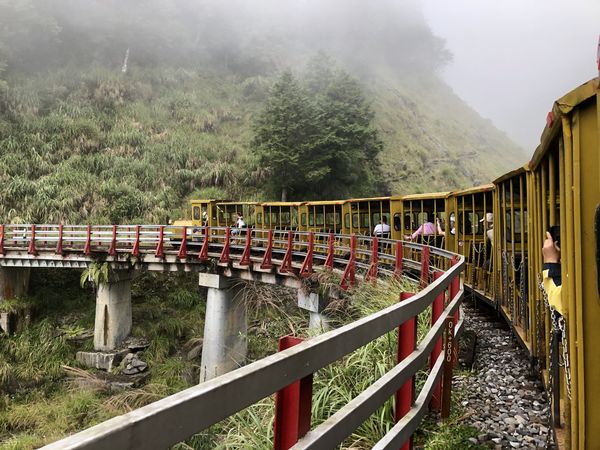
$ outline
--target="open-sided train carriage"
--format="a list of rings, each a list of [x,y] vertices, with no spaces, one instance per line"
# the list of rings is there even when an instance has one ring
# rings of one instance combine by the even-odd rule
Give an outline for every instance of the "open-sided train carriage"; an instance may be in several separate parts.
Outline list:
[[[548,116],[541,142],[529,164],[528,182],[530,215],[529,220],[530,236],[529,247],[531,255],[530,263],[531,319],[534,352],[543,371],[543,378],[557,400],[553,405],[555,425],[564,428],[564,433],[558,433],[561,448],[586,449],[599,448],[600,402],[600,358],[597,353],[600,340],[600,268],[599,262],[600,198],[600,119],[598,97],[599,79],[595,78],[557,100]],[[560,310],[552,315],[547,308],[544,293],[538,288],[537,279],[542,270],[541,248],[548,227],[560,224],[560,239],[562,280]],[[557,377],[561,381],[552,383]]]
[[[454,192],[448,197],[449,217],[449,225],[445,232],[446,249],[463,255],[466,261],[465,278],[465,285],[471,289],[473,293],[490,304],[494,304],[493,300],[493,279],[492,275],[493,263],[493,241],[489,239],[493,234],[493,202],[494,184],[485,185]]]

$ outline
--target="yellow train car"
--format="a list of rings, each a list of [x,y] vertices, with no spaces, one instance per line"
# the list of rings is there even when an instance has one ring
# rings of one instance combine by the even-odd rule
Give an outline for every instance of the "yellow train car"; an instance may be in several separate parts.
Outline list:
[[[528,275],[528,241],[527,168],[521,167],[495,180],[493,239],[494,255],[494,279],[498,309],[510,322],[517,336],[531,354],[533,351],[530,318]]]
[[[449,204],[450,192],[433,193],[406,195],[401,197],[402,205],[402,209],[401,226],[404,239],[425,243],[429,245],[441,248],[446,248],[446,232],[444,227],[450,222],[449,209]]]
[[[238,214],[241,214],[244,222],[247,228],[254,228],[256,224],[256,208],[259,203],[253,202],[218,202],[214,204],[215,214],[211,216],[211,226],[224,227],[234,227],[238,218]]]
[[[490,304],[494,304],[493,277],[493,225],[494,221],[493,206],[494,184],[484,185],[454,192],[448,198],[449,212],[448,216],[449,222],[445,230],[446,249],[463,255],[466,261],[465,278],[465,285],[471,289],[473,293]]]
[[[348,200],[344,205],[344,229],[349,234],[354,233],[360,235],[371,236],[376,225],[380,223],[384,217],[387,224],[391,226],[391,218],[392,214],[391,207],[391,197],[385,197],[363,198],[356,198]],[[385,237],[391,238],[391,232]]]
[[[303,230],[321,233],[349,234],[349,229],[344,228],[342,219],[347,201],[348,200],[333,200],[331,201],[312,201],[304,203],[300,208],[300,224]]]
[[[596,77],[556,101],[547,119],[547,125],[542,135],[541,142],[529,164],[528,178],[530,217],[530,289],[532,293],[532,323],[536,354],[544,374],[544,379],[556,398],[553,407],[555,424],[564,427],[564,433],[558,433],[563,447],[574,449],[600,449],[600,402],[600,359],[597,348],[600,337],[600,268],[598,264],[600,219],[600,138],[600,119],[598,97],[599,81]],[[549,226],[560,225],[559,237],[562,283],[557,312],[551,313],[548,309],[545,295],[537,282],[543,264],[541,249]],[[549,383],[557,378],[562,381]]]
[[[302,231],[306,228],[300,224],[300,209],[306,202],[262,202],[256,206],[256,226],[261,229]]]

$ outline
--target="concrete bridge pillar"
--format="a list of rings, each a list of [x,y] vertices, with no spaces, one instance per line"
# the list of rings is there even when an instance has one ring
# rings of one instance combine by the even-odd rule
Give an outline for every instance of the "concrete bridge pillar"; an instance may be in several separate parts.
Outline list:
[[[0,301],[21,297],[27,294],[30,276],[30,268],[24,267],[0,267]]]
[[[106,351],[116,349],[131,332],[132,322],[131,287],[131,272],[122,270],[120,271],[110,271],[109,278],[106,282],[100,282],[97,290],[96,299],[96,307],[94,337],[94,349],[98,351]]]
[[[22,267],[0,267],[0,304],[5,300],[22,297],[26,295],[28,290],[30,275],[30,268]],[[16,314],[5,312],[0,313],[0,330],[8,334],[13,334],[19,325],[19,321]],[[26,317],[28,321],[29,314],[27,312]]]
[[[235,287],[229,279],[219,275],[199,273],[199,285],[208,288],[206,312],[201,362],[200,383],[211,379],[235,369],[243,365],[247,354],[247,312],[245,303],[241,296],[240,290]]]
[[[317,292],[306,292],[301,289],[298,289],[298,307],[309,311],[310,316],[309,321],[309,329],[319,332],[323,332],[328,331],[329,327],[327,317],[321,312],[326,308],[326,303]]]

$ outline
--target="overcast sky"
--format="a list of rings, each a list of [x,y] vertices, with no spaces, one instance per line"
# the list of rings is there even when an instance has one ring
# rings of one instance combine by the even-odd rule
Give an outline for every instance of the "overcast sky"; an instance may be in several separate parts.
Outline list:
[[[538,146],[546,115],[555,100],[572,89],[597,75],[596,57],[600,24],[600,0],[422,0],[424,14],[434,33],[445,39],[454,56],[454,61],[444,70],[443,75],[455,92],[483,116],[490,119],[530,154]]]

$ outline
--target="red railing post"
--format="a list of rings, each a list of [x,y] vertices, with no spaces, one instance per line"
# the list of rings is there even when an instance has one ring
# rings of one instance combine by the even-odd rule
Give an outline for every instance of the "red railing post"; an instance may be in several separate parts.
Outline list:
[[[59,224],[58,233],[58,239],[56,248],[55,253],[59,255],[63,255],[63,224]]]
[[[313,271],[312,267],[313,263],[314,238],[314,233],[311,231],[308,235],[308,244],[307,253],[303,263],[301,267],[300,272],[301,277],[306,278],[311,276]]]
[[[397,360],[399,364],[414,351],[416,343],[416,317],[409,319],[399,326],[398,331],[398,345]],[[414,384],[415,380],[413,376],[402,386],[395,396],[395,422],[397,422],[409,412],[412,406],[414,399]],[[400,294],[400,302],[405,301],[414,295],[413,293],[403,293]],[[400,448],[403,450],[410,450],[412,447],[412,437]]]
[[[334,260],[335,241],[335,237],[334,233],[330,233],[329,235],[328,242],[327,257],[324,265],[329,268],[333,268]]]
[[[291,273],[293,270],[292,262],[293,244],[293,235],[291,229],[288,232],[288,240],[286,252],[281,265],[279,272],[282,273]]]
[[[270,269],[273,267],[272,260],[273,237],[273,231],[269,229],[268,234],[268,238],[267,245],[261,265],[261,269]]]
[[[369,268],[365,277],[365,281],[373,280],[376,281],[378,273],[378,252],[379,246],[378,237],[373,237],[372,242],[372,248],[371,263]]]
[[[112,234],[111,243],[109,248],[108,253],[111,256],[116,256],[117,252],[117,226],[113,224],[112,229]]]
[[[224,264],[229,264],[230,260],[230,244],[231,228],[227,226],[224,241],[224,245],[221,253],[219,259],[219,263]]]
[[[395,268],[393,276],[397,279],[401,278],[403,273],[403,246],[401,241],[396,241],[395,262]]]
[[[187,257],[187,227],[183,225],[182,230],[182,239],[180,245],[180,246],[177,257],[180,259],[186,259]]]
[[[431,324],[434,325],[442,314],[444,309],[444,302],[445,292],[441,292],[435,299],[432,305],[432,311]],[[441,407],[441,383],[438,383],[434,388],[434,389],[430,405],[430,410],[439,411]],[[438,358],[442,351],[443,337],[442,335],[437,341],[432,351],[430,359],[430,371],[432,370]],[[442,277],[444,273],[436,270],[433,274],[433,279],[437,280]]]
[[[199,260],[203,262],[208,261],[209,257],[208,258],[209,243],[210,239],[209,238],[210,235],[209,226],[204,227],[204,237],[203,241],[199,255]]]
[[[423,288],[429,284],[429,269],[430,249],[428,245],[423,245],[421,252],[421,271],[420,286]]]
[[[0,255],[4,255],[5,253],[4,245],[5,237],[5,227],[2,223],[0,226]]]
[[[252,230],[253,229],[250,228],[246,229],[246,236],[245,247],[240,260],[239,264],[242,265],[246,266],[250,265],[251,246],[252,238]]]
[[[83,251],[84,255],[90,255],[91,253],[91,224],[88,224],[87,227],[86,240]]]
[[[135,232],[135,242],[132,251],[132,256],[137,257],[139,256],[140,252],[140,225],[136,225]]]
[[[312,386],[312,374],[311,374],[287,386],[276,393],[275,404],[274,439],[274,450],[286,450],[292,447],[302,437],[310,430],[311,420]],[[279,339],[279,352],[302,342],[302,339],[291,336],[286,336]]]
[[[31,240],[28,249],[28,253],[33,255],[37,255],[37,251],[35,243],[35,233],[36,227],[35,229],[35,224],[31,224]]]
[[[356,235],[352,233],[350,244],[350,254],[348,262],[340,283],[340,287],[342,290],[346,290],[350,287],[353,287],[355,284],[355,274],[356,244]]]
[[[155,253],[155,257],[160,258],[164,258],[164,225],[160,225],[159,228],[159,232],[158,241]]]

